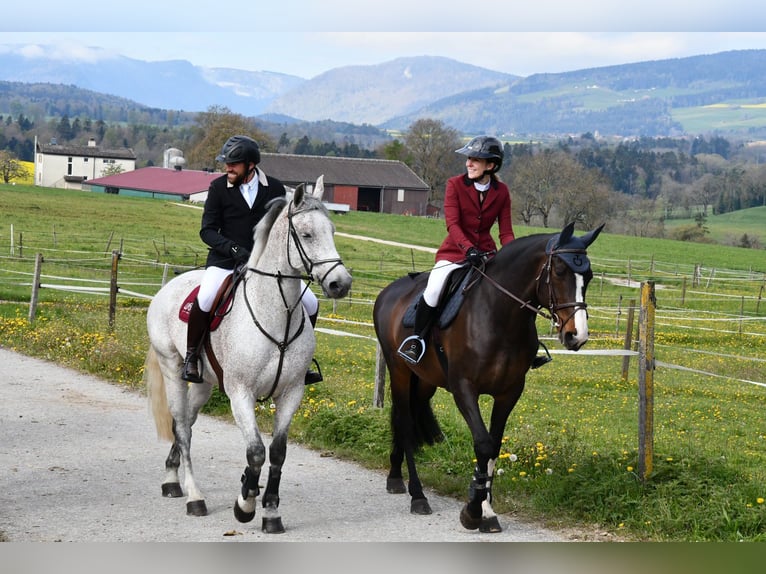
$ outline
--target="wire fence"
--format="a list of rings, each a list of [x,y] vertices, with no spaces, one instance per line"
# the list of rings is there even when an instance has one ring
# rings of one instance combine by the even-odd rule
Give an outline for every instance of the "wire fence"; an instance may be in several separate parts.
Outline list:
[[[593,333],[591,346],[601,348],[571,352],[552,348],[550,353],[630,357],[635,355],[635,340],[624,342],[619,337],[629,330],[628,316],[642,282],[649,276],[656,283],[658,305],[656,320],[657,331],[686,331],[695,335],[727,336],[752,340],[741,346],[758,350],[750,354],[716,353],[705,352],[719,360],[751,364],[745,371],[754,373],[754,377],[735,377],[724,367],[719,373],[679,361],[704,352],[692,347],[663,345],[661,336],[656,346],[673,361],[657,361],[657,367],[684,371],[766,387],[765,360],[760,352],[766,339],[766,305],[763,301],[766,273],[757,269],[733,270],[649,260],[592,259],[594,278],[588,291],[589,313]],[[173,276],[197,267],[202,254],[198,246],[165,244],[152,240],[154,254],[147,254],[147,241],[130,240],[67,235],[67,246],[80,242],[84,249],[58,249],[58,238],[27,242],[22,251],[18,244],[0,245],[0,275],[0,300],[26,301],[35,285],[35,259],[39,253],[43,262],[37,286],[45,293],[59,292],[104,297],[115,295],[124,298],[147,301]],[[325,301],[322,306],[332,305],[333,313],[321,319],[325,323],[337,323],[342,329],[318,329],[330,335],[361,337],[375,342],[370,310],[381,287],[405,274],[429,268],[433,256],[430,247],[417,250],[400,250],[395,257],[387,250],[374,259],[357,259],[353,261],[354,286],[344,301]],[[112,252],[108,248],[116,248],[120,255],[118,277],[112,277]],[[553,340],[552,332],[541,325],[541,340]],[[173,263],[163,261],[163,253],[175,253]],[[94,244],[103,245],[103,254],[93,249]],[[350,316],[352,320],[338,318],[339,314]],[[405,247],[395,242],[386,242],[396,247]],[[46,299],[56,298],[48,293]]]

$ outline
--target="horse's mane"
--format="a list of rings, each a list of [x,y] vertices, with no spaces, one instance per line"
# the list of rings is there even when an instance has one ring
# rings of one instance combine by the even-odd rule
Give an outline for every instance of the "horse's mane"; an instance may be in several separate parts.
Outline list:
[[[502,246],[494,260],[498,260],[498,262],[511,261],[521,253],[530,248],[534,247],[539,243],[546,245],[548,240],[555,234],[551,233],[549,234],[534,234],[518,238]]]
[[[256,266],[266,246],[269,234],[277,218],[288,201],[287,197],[279,197],[271,200],[266,206],[268,211],[255,227],[254,232],[254,243],[251,258],[252,266]]]

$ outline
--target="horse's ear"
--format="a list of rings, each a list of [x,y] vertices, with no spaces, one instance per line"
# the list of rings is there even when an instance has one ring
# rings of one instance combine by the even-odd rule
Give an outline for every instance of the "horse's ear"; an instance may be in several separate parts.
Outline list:
[[[559,235],[558,241],[555,247],[559,247],[568,244],[568,243],[572,237],[574,230],[574,222],[570,222],[564,227]]]
[[[583,242],[586,248],[592,243],[593,243],[600,233],[604,227],[606,223],[602,223],[599,227],[587,233],[580,238]]]
[[[295,189],[293,196],[293,202],[296,207],[300,205],[304,199],[305,191],[305,185],[301,182]]]
[[[312,194],[314,198],[321,201],[324,191],[323,174],[317,178],[315,185],[314,190]]]

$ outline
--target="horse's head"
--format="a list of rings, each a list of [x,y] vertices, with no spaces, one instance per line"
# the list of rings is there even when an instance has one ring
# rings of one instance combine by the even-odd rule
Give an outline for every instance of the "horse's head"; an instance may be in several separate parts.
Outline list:
[[[324,192],[323,176],[319,176],[312,192],[308,191],[303,184],[297,186],[287,206],[287,216],[289,224],[288,259],[295,268],[299,270],[298,263],[320,285],[327,296],[333,298],[341,298],[347,294],[351,286],[352,279],[350,274],[343,264],[335,246],[333,237],[335,228],[321,199]]]
[[[580,237],[574,236],[574,223],[569,223],[560,233],[553,236],[548,240],[545,251],[546,261],[539,278],[541,287],[548,291],[546,307],[550,310],[559,334],[559,340],[569,350],[579,350],[589,338],[585,297],[587,286],[593,276],[590,262],[587,256],[587,247],[596,239],[603,228],[604,224]]]

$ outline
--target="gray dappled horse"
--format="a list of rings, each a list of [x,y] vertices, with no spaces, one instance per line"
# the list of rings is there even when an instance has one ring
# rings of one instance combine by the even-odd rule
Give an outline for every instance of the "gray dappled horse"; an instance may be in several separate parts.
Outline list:
[[[334,226],[321,199],[324,188],[321,175],[312,194],[301,185],[291,194],[276,200],[254,231],[255,243],[242,280],[237,286],[230,310],[217,328],[210,333],[210,346],[223,371],[223,388],[230,400],[232,414],[244,438],[247,464],[242,479],[241,491],[234,506],[234,513],[239,522],[249,522],[255,515],[256,498],[260,492],[258,481],[266,458],[266,450],[255,416],[256,403],[267,399],[275,405],[272,439],[269,449],[269,472],[262,503],[264,511],[262,530],[274,534],[284,531],[278,508],[281,471],[285,459],[289,426],[303,396],[305,375],[315,351],[315,335],[300,303],[304,281],[316,281],[329,298],[342,298],[348,293],[353,279],[340,259],[334,243]],[[173,441],[166,463],[162,491],[164,496],[181,497],[187,493],[187,514],[207,515],[205,500],[194,478],[190,453],[192,429],[200,409],[210,398],[214,384],[219,382],[207,353],[201,353],[203,384],[190,384],[179,378],[186,346],[186,324],[179,319],[179,309],[185,298],[200,281],[203,271],[196,270],[179,275],[162,287],[149,305],[147,323],[150,342],[145,368],[147,390],[159,437]],[[180,463],[184,474],[183,490],[179,481]]]

